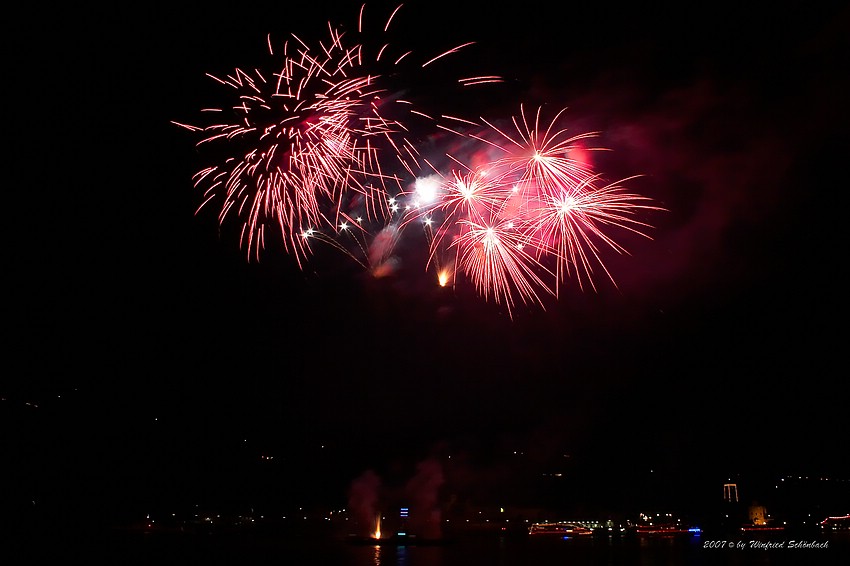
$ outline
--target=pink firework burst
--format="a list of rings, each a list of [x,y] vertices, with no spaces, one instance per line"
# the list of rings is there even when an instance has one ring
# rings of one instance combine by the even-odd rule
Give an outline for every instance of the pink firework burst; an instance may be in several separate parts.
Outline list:
[[[526,302],[542,303],[541,296],[558,295],[561,283],[573,275],[582,290],[587,282],[595,291],[594,272],[599,269],[617,286],[603,259],[602,246],[620,253],[628,253],[610,232],[624,230],[646,237],[650,225],[637,218],[640,211],[661,209],[651,204],[649,199],[626,190],[622,185],[633,177],[606,184],[586,157],[587,153],[586,140],[596,136],[595,132],[570,135],[559,125],[564,109],[546,124],[542,123],[542,109],[538,108],[531,120],[521,106],[520,116],[511,118],[512,129],[498,127],[492,122],[482,119],[485,128],[466,135],[480,146],[475,148],[463,147],[477,164],[463,173],[455,171],[431,181],[433,188],[425,205],[417,187],[413,192],[411,217],[426,219],[429,231],[436,216],[441,216],[436,233],[430,238],[431,258],[438,257],[446,241],[455,249],[455,266],[471,281],[482,296],[507,304],[509,309],[515,305],[514,295]],[[462,164],[463,160],[449,154],[454,163]]]
[[[515,130],[510,134],[484,120],[501,144],[495,144],[506,153],[494,163],[506,172],[502,178],[503,184],[513,184],[517,193],[514,211],[528,239],[537,249],[537,255],[542,261],[549,257],[554,263],[556,296],[559,284],[572,274],[582,289],[586,280],[595,290],[594,267],[601,269],[616,287],[616,283],[600,256],[600,244],[622,253],[629,253],[609,232],[622,229],[647,237],[646,230],[651,226],[635,217],[639,211],[660,210],[645,197],[628,191],[621,185],[632,177],[608,184],[583,157],[587,151],[582,142],[599,134],[594,132],[571,135],[559,125],[564,109],[560,111],[546,124],[541,124],[542,108],[538,108],[532,122],[521,106],[519,118],[513,117],[511,122]],[[487,138],[476,136],[483,141],[494,144]]]

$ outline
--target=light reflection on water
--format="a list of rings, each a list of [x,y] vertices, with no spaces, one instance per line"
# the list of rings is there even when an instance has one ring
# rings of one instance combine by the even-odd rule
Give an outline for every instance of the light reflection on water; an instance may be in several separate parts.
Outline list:
[[[408,566],[408,550],[406,546],[388,547],[376,545],[371,548],[373,548],[372,561],[367,566]],[[355,557],[359,554],[355,551],[351,554]]]

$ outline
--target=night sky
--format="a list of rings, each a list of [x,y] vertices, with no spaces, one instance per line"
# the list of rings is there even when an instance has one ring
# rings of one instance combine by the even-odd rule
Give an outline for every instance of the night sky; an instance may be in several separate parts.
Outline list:
[[[432,54],[470,40],[477,44],[410,88],[436,107],[471,118],[512,116],[522,104],[560,110],[571,132],[601,131],[599,167],[610,180],[640,174],[628,186],[667,210],[646,212],[649,238],[621,236],[631,255],[603,252],[617,286],[600,276],[596,291],[567,282],[558,298],[508,311],[464,285],[440,289],[425,270],[425,242],[413,229],[398,242],[399,267],[390,277],[375,278],[329,248],[316,254],[303,270],[272,246],[259,262],[247,260],[233,225],[219,227],[214,208],[194,214],[203,197],[191,177],[204,163],[193,134],[171,123],[196,121],[200,108],[222,104],[223,92],[206,75],[264,62],[266,34],[324,39],[328,24],[353,25],[360,2],[230,3],[219,4],[137,5],[125,12],[31,6],[12,22],[5,72],[6,96],[4,375],[0,381],[4,468],[12,471],[8,499],[122,516],[156,505],[241,502],[344,502],[348,487],[368,469],[390,484],[409,481],[422,461],[451,454],[458,468],[445,471],[447,484],[485,498],[517,480],[509,457],[517,451],[526,470],[563,472],[588,486],[583,505],[628,506],[651,492],[670,499],[716,489],[733,473],[765,478],[798,473],[850,477],[846,456],[846,301],[844,211],[848,141],[848,11],[798,1],[763,10],[726,2],[686,8],[685,4],[520,4],[408,2],[397,15],[398,41]],[[440,81],[457,72],[502,75],[506,82],[454,97],[440,91]],[[381,23],[397,4],[375,2],[365,12]]]

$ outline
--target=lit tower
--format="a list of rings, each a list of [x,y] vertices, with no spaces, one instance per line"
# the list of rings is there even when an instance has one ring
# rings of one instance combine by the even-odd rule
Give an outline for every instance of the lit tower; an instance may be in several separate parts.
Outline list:
[[[723,494],[722,517],[719,517],[724,528],[731,529],[738,529],[743,523],[747,522],[747,509],[743,508],[740,503],[738,488],[736,483],[732,483],[731,480],[723,485]]]
[[[400,522],[398,531],[397,535],[404,537],[408,536],[407,525],[409,514],[409,508],[405,507],[401,507],[399,514]]]

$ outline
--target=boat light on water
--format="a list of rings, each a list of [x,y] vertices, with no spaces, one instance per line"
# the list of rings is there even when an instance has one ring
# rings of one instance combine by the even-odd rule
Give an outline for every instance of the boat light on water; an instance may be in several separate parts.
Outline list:
[[[592,535],[593,531],[586,527],[574,523],[558,522],[551,522],[547,523],[534,523],[529,526],[529,535],[539,536],[552,535],[557,535],[563,537],[581,536]]]

